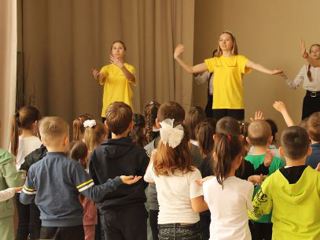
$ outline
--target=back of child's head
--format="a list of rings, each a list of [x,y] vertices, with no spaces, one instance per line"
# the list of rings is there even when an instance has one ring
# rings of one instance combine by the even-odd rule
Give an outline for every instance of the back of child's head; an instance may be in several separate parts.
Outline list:
[[[239,135],[241,134],[240,130],[240,126],[239,122],[235,119],[231,117],[227,116],[222,118],[217,122],[216,129],[216,133],[218,133],[228,135],[228,134],[233,135]]]
[[[107,138],[108,132],[105,125],[102,123],[93,119],[89,120],[84,121],[83,126],[85,130],[84,133],[84,141],[87,146],[89,152],[91,152]]]
[[[145,125],[145,134],[147,142],[151,142],[156,136],[155,132],[153,130],[153,126],[154,128],[157,117],[157,113],[160,106],[160,104],[159,103],[155,101],[151,101],[146,105],[144,109]]]
[[[11,152],[15,155],[17,154],[18,146],[18,137],[20,133],[21,130],[34,130],[34,125],[40,118],[40,113],[38,109],[36,107],[32,106],[24,106],[19,109],[15,114],[12,122],[11,135]]]
[[[280,142],[281,140],[281,147],[283,148],[285,157],[287,157],[292,160],[298,160],[306,156],[309,146],[310,142],[308,134],[306,130],[300,127],[296,126],[292,126],[287,128],[282,132]]]
[[[135,113],[134,115],[133,113],[133,121],[134,125],[133,128],[130,133],[130,137],[132,138],[132,142],[139,146],[144,147],[146,144],[146,138],[144,134],[145,122],[144,116],[140,114]]]
[[[70,143],[70,146],[69,157],[74,160],[79,161],[84,168],[86,169],[87,167],[87,163],[88,149],[86,145],[83,141],[74,141]]]
[[[306,128],[309,135],[310,139],[316,142],[320,142],[320,112],[315,112],[310,116],[306,122]]]
[[[273,139],[273,141],[275,144],[277,139],[276,136],[278,132],[278,127],[274,120],[270,119],[266,119],[265,121],[270,125]]]
[[[205,156],[209,155],[213,150],[214,143],[213,138],[214,133],[215,135],[215,126],[216,122],[215,121],[210,119],[206,119],[198,124],[195,131],[196,133],[196,140],[198,141],[201,154]]]
[[[249,124],[248,131],[248,138],[253,146],[267,146],[269,143],[270,138],[272,135],[272,133],[270,125],[264,120],[255,120]]]
[[[230,172],[232,168],[233,161],[235,160],[237,156],[242,155],[243,147],[242,141],[240,139],[238,135],[236,135],[216,133],[214,141],[215,141],[214,146],[214,152],[213,156],[214,164],[214,169],[217,180],[219,184],[223,185],[223,182]]]
[[[75,119],[74,120],[72,124],[72,139],[73,141],[82,140],[82,139],[85,129],[83,125],[83,124],[86,120],[93,119],[93,117],[89,114],[85,113],[80,115]]]
[[[188,133],[183,123],[185,112],[181,105],[175,102],[162,103],[158,111],[157,118],[161,125],[160,134],[161,141],[159,142],[155,156],[153,162],[155,171],[157,175],[170,175],[174,174],[177,170],[185,173],[193,170],[192,165],[192,160],[191,155],[188,144],[189,138]]]
[[[54,146],[56,146],[62,143],[63,143],[65,137],[69,137],[69,127],[67,122],[61,118],[59,117],[54,116],[50,117],[45,117],[40,121],[39,128],[40,135],[43,142],[45,146],[49,147]]]
[[[185,117],[185,112],[182,106],[175,102],[172,101],[168,102],[161,104],[157,114],[157,120],[160,122],[166,119],[173,119],[175,120],[174,124],[180,124],[184,121]]]
[[[184,123],[187,128],[189,132],[190,136],[191,139],[195,140],[196,138],[195,127],[196,129],[197,124],[204,120],[206,116],[204,111],[201,107],[197,106],[193,107],[192,106],[186,115]]]
[[[108,127],[109,130],[113,133],[117,135],[124,133],[129,127],[132,122],[132,119],[133,115],[131,107],[123,102],[115,102],[111,104],[110,104],[106,112],[106,123]]]

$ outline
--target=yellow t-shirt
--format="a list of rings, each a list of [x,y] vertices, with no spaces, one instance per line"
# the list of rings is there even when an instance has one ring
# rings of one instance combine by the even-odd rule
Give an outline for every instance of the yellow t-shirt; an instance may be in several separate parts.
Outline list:
[[[244,109],[243,94],[243,74],[247,73],[249,69],[245,67],[249,59],[242,55],[233,55],[235,56],[225,57],[223,56],[210,58],[205,60],[205,63],[207,67],[209,72],[214,72],[214,76],[213,87],[214,91],[213,98],[213,109]]]
[[[125,76],[121,69],[117,66],[113,64],[109,64],[101,68],[100,73],[102,73],[106,76],[106,80],[104,84],[103,99],[103,104],[102,109],[101,116],[104,117],[108,106],[112,103],[116,101],[120,101],[125,103],[132,107],[132,88],[133,83],[129,82],[129,81]],[[135,69],[132,65],[125,63],[124,65],[127,69],[127,70],[133,74],[135,74]]]

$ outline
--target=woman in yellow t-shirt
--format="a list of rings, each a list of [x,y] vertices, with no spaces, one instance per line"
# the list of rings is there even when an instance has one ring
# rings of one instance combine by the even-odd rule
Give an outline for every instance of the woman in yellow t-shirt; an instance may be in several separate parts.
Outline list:
[[[180,44],[177,46],[174,52],[174,57],[181,67],[189,73],[197,73],[207,71],[214,72],[214,76],[213,87],[214,91],[213,98],[213,118],[218,120],[225,116],[230,116],[238,120],[244,120],[243,84],[243,75],[252,69],[271,75],[279,75],[285,76],[282,70],[270,70],[259,64],[251,61],[242,55],[238,55],[238,49],[235,37],[229,32],[224,32],[219,36],[218,51],[215,57],[207,59],[203,63],[193,66],[187,64],[179,57],[184,51],[184,46]]]
[[[111,44],[110,64],[103,66],[100,71],[93,69],[92,72],[94,78],[99,81],[99,84],[104,86],[103,97],[103,104],[101,114],[102,119],[104,120],[106,111],[109,105],[114,102],[117,101],[123,102],[127,104],[132,108],[132,88],[135,84],[135,68],[131,65],[125,62],[125,57],[126,47],[124,43],[120,40],[116,40]]]

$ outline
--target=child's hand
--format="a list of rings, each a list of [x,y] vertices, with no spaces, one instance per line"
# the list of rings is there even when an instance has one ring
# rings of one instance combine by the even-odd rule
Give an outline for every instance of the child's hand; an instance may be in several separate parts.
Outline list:
[[[306,50],[305,42],[301,39],[300,41],[300,45],[301,53],[303,58],[308,58],[308,54]]]
[[[115,56],[110,55],[110,63],[114,64],[120,68],[123,68],[124,66],[123,60],[122,62],[119,58],[113,57]]]
[[[9,189],[14,189],[15,192],[20,192],[21,191],[23,187],[14,187]]]
[[[264,180],[266,177],[267,176],[265,176],[261,174],[262,175],[253,175],[249,176],[248,181],[254,184],[255,185],[261,185],[261,184]]]
[[[264,120],[263,112],[261,111],[256,111],[253,118],[251,116],[250,121],[260,120]]]
[[[125,184],[130,185],[131,185],[139,181],[142,177],[143,176],[127,176],[124,175],[120,176],[121,181]]]
[[[264,165],[265,167],[269,167],[271,164],[273,160],[273,155],[270,149],[268,149],[265,155],[264,161]]]
[[[275,101],[273,104],[273,108],[279,112],[282,113],[286,111],[286,107],[284,103],[281,101]]]
[[[210,180],[212,177],[213,179],[213,176],[210,176],[200,179],[195,180],[198,185],[202,186],[204,182]]]
[[[287,75],[285,74],[283,70],[277,69],[271,71],[271,75],[278,75],[285,79],[288,79]]]
[[[184,51],[184,45],[180,44],[178,44],[175,49],[174,53],[174,57],[175,59],[179,57]]]

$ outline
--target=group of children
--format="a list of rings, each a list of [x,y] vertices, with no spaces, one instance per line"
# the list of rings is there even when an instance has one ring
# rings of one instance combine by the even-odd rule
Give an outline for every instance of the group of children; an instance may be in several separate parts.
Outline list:
[[[303,127],[295,126],[282,102],[275,103],[274,108],[281,113],[290,126],[281,133],[280,148],[273,147],[274,127],[259,114],[248,124],[242,125],[233,117],[225,117],[217,121],[206,117],[201,107],[192,107],[187,113],[177,102],[158,103],[153,101],[146,105],[143,124],[135,118],[130,106],[122,102],[114,102],[107,108],[104,123],[98,121],[88,114],[83,114],[73,121],[73,141],[69,144],[69,126],[61,117],[41,117],[36,107],[27,106],[20,109],[15,116],[11,146],[11,153],[1,149],[0,156],[0,224],[2,239],[125,239],[146,240],[149,232],[154,239],[320,239],[320,220],[317,211],[320,201],[319,173],[313,168],[318,169],[320,147],[320,113],[315,113],[302,123]],[[17,191],[16,202],[18,217],[18,227],[15,235],[13,197]],[[146,144],[144,149],[137,140],[137,132],[143,133]],[[138,131],[137,126],[146,126]]]

